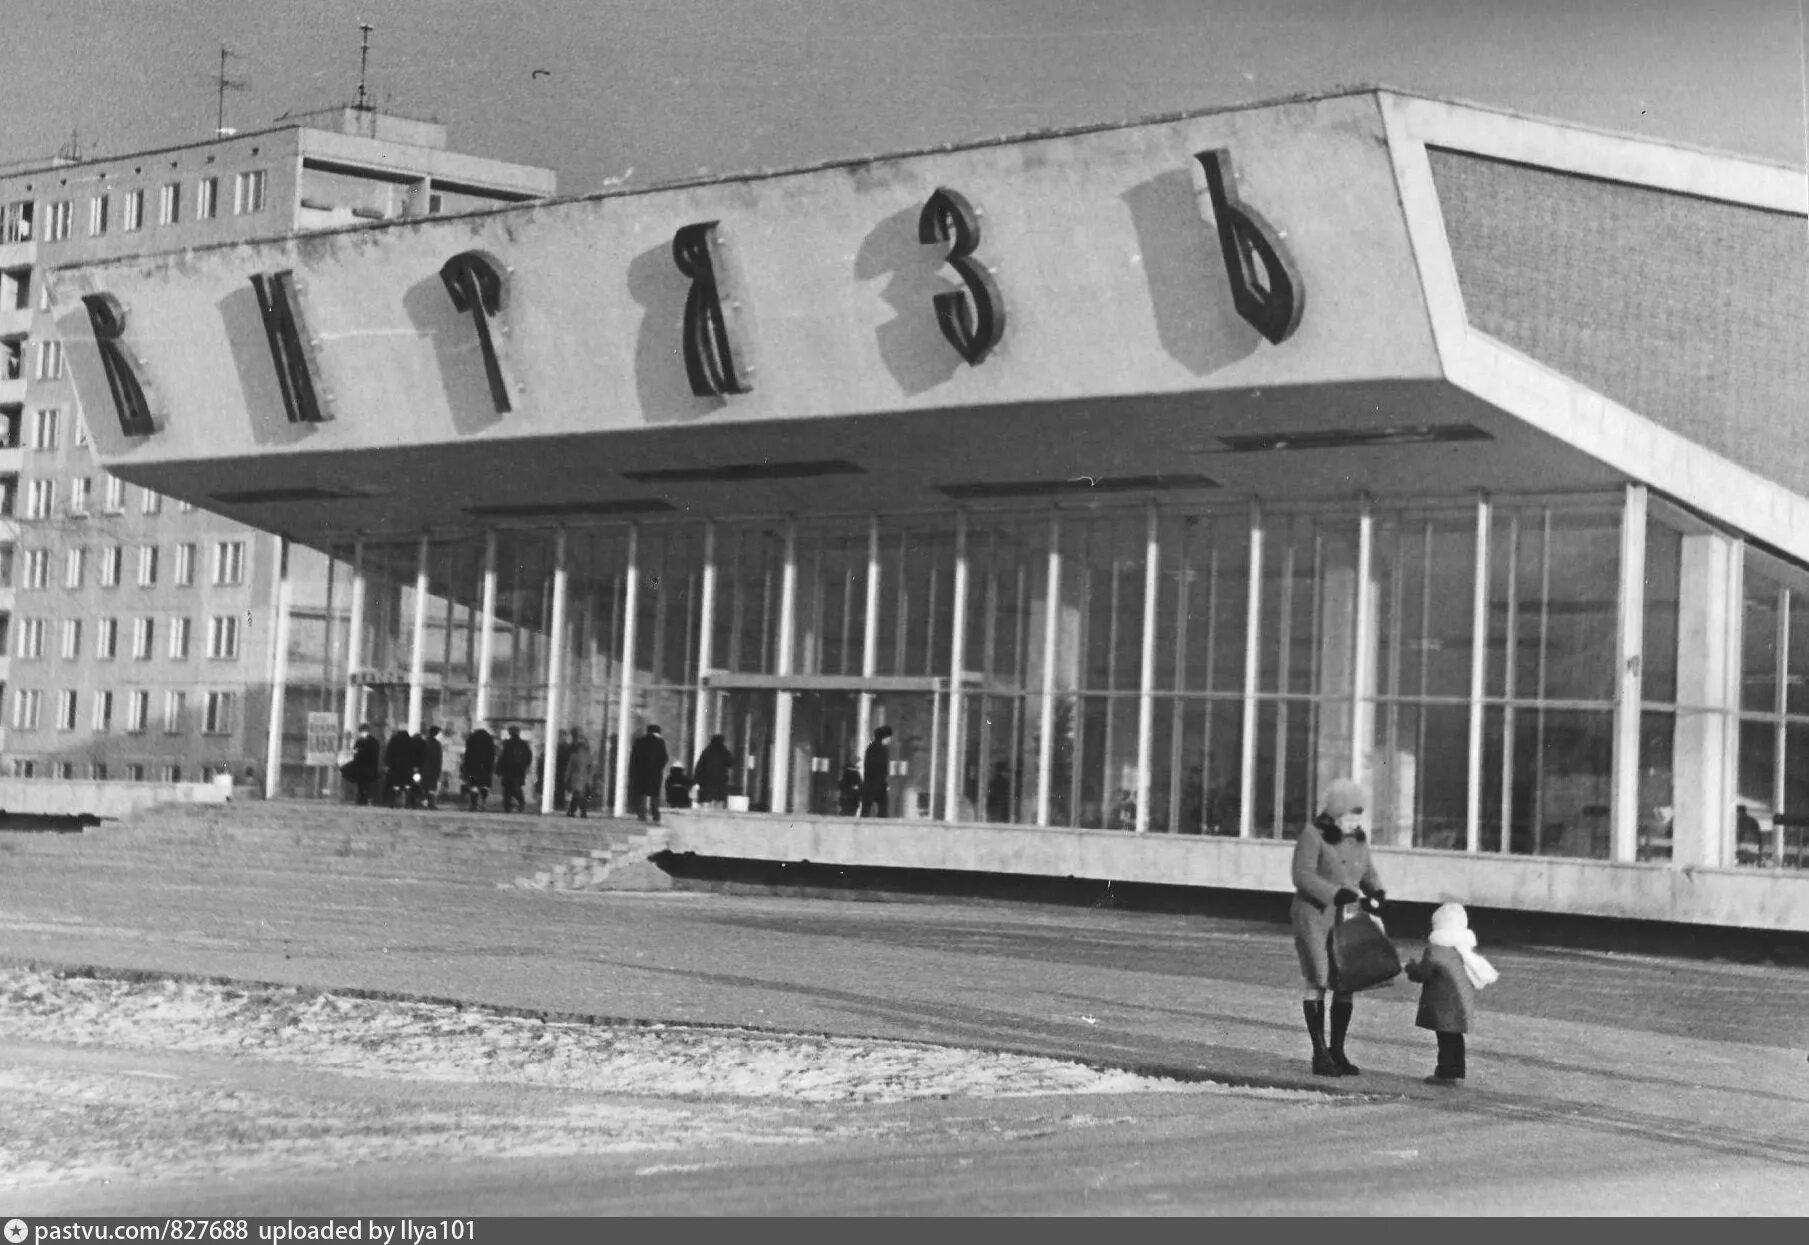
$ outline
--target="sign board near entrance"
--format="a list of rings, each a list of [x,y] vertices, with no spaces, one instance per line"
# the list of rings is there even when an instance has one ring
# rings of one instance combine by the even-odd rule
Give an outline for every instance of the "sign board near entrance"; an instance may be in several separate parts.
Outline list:
[[[304,764],[308,766],[323,766],[336,764],[339,747],[340,727],[338,715],[331,712],[309,712],[307,716],[306,749]]]

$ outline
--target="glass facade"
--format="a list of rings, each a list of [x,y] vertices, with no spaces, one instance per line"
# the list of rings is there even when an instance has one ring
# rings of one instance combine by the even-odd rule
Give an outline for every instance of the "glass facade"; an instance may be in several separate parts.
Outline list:
[[[513,529],[297,552],[284,731],[284,789],[294,794],[338,795],[331,768],[301,764],[307,713],[335,712],[346,726],[442,725],[451,776],[471,725],[520,726],[539,756],[549,734],[580,728],[596,747],[599,784],[619,805],[626,774],[623,741],[659,723],[676,764],[688,768],[710,734],[723,733],[734,756],[730,809],[824,815],[850,812],[848,782],[875,727],[892,727],[890,817],[1173,834],[1278,838],[1295,834],[1332,778],[1356,772],[1372,787],[1377,842],[1420,849],[1665,862],[1685,812],[1713,825],[1706,865],[1802,867],[1809,814],[1809,576],[1635,492],[1621,495],[1281,508],[1093,507]],[[1644,593],[1621,600],[1631,557]],[[1738,652],[1738,679],[1716,675]],[[1729,583],[1744,605],[1728,619]]]

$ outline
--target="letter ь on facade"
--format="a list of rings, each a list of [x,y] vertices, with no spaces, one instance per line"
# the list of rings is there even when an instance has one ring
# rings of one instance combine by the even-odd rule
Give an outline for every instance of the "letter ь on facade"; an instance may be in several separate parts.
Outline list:
[[[125,343],[128,311],[115,295],[103,291],[82,296],[122,433],[130,438],[155,434],[162,426],[162,419],[152,411],[147,391],[148,387],[139,375],[139,360]]]
[[[1203,215],[1210,210],[1209,224],[1216,226],[1236,311],[1274,345],[1285,341],[1297,328],[1305,306],[1305,288],[1279,233],[1255,209],[1242,202],[1237,192],[1235,171],[1228,151],[1213,150],[1197,153],[1196,190]]]

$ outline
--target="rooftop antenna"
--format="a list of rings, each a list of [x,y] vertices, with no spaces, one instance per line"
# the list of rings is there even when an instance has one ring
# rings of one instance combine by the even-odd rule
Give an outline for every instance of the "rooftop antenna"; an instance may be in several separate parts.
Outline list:
[[[220,66],[216,81],[217,93],[216,137],[224,137],[228,132],[224,124],[224,100],[228,90],[247,90],[247,83],[241,80],[233,80],[227,77],[227,62],[229,57],[239,56],[223,45],[220,48]]]
[[[358,26],[362,33],[360,57],[360,72],[356,98],[353,107],[359,111],[372,111],[372,106],[368,100],[366,80],[366,73],[368,61],[369,37],[374,28],[372,24],[361,22]]]
[[[82,148],[79,128],[73,126],[68,141],[56,153],[58,158],[80,163],[82,157]]]

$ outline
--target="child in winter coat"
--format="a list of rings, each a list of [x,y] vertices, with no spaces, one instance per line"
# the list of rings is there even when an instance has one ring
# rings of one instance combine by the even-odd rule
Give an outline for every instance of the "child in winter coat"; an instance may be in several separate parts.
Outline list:
[[[1437,1032],[1438,1058],[1435,1072],[1425,1080],[1428,1084],[1453,1087],[1465,1078],[1465,1036],[1472,1024],[1475,991],[1497,981],[1499,974],[1476,950],[1476,935],[1468,928],[1466,911],[1460,904],[1447,903],[1434,910],[1428,948],[1420,960],[1404,966],[1408,978],[1423,985],[1416,1025]]]

